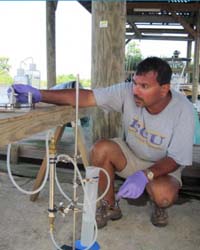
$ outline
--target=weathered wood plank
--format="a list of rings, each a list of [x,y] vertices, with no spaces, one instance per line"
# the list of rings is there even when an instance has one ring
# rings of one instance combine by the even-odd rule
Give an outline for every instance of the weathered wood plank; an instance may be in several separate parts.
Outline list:
[[[41,105],[37,105],[35,109],[25,113],[5,113],[1,112],[0,115],[0,146],[6,145],[20,140],[28,137],[40,132],[66,124],[68,122],[75,120],[75,109],[70,106]],[[89,116],[91,109],[79,109],[79,118]]]
[[[199,60],[200,54],[200,9],[198,12],[196,24],[196,30],[197,34],[195,39],[194,48],[194,59],[193,76],[192,94],[192,100],[194,104],[198,98],[198,94],[199,80],[199,66],[200,58]]]
[[[16,143],[15,143],[18,147],[18,157],[21,158],[25,158],[41,160],[45,157],[46,148],[45,143],[46,135],[47,131],[46,131],[39,133],[25,139],[21,140]],[[67,154],[71,156],[75,155],[74,154],[75,144],[74,146],[75,138],[73,128],[67,127],[65,127],[65,130],[62,137],[59,141],[56,148],[57,148],[57,154]],[[82,128],[82,133],[83,133],[86,146],[85,151],[89,152],[89,149],[92,145],[91,130],[91,126],[87,126]],[[6,155],[7,153],[7,146],[0,146],[0,154],[2,155]],[[86,163],[85,158],[83,161],[84,165]],[[82,162],[82,159],[80,159],[80,162]],[[80,149],[80,144],[79,147]]]
[[[113,2],[107,1],[92,1],[92,88],[104,87],[120,82],[124,81],[125,73],[124,61],[125,45],[125,27],[126,17],[125,13],[126,7],[126,1]],[[121,118],[118,114],[114,113],[105,114],[102,110],[96,109],[93,116],[93,121],[99,121],[93,127],[93,142],[101,138],[106,138],[119,136],[121,129]]]
[[[56,34],[55,29],[56,17],[56,13],[57,1],[47,1],[46,4],[46,36],[47,56],[47,87],[49,88],[55,85],[56,83]]]

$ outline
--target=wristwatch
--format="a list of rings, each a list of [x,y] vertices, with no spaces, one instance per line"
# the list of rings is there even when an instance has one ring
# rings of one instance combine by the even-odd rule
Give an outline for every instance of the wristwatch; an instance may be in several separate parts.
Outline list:
[[[146,175],[149,181],[152,181],[154,178],[154,173],[149,169],[144,170],[146,171]]]

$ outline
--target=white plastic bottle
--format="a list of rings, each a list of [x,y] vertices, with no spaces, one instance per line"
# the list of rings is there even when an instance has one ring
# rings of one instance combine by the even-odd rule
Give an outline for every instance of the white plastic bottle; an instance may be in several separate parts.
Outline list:
[[[18,68],[17,70],[17,74],[18,75],[14,76],[14,83],[19,84],[29,84],[29,81],[28,77],[25,73],[24,69],[22,68]]]
[[[29,65],[29,70],[26,71],[26,75],[28,76],[29,82],[30,85],[38,89],[40,88],[40,80],[41,76],[40,71],[36,69],[36,64],[32,63],[30,64]]]

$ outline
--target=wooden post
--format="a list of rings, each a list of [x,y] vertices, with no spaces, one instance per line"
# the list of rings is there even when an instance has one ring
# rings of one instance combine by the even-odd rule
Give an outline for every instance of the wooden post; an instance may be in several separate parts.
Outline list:
[[[125,33],[126,11],[126,1],[108,2],[110,1],[92,1],[92,77],[92,88],[105,87],[111,85],[115,83],[123,82],[125,79]],[[121,116],[118,114],[106,114],[99,109],[95,109],[93,116],[93,142],[101,138],[108,138],[112,137],[119,136],[121,131]]]
[[[194,57],[194,61],[193,78],[192,95],[192,102],[195,103],[197,99],[198,95],[199,79],[199,65],[200,47],[200,11],[199,9],[198,14],[196,27],[197,33],[197,35],[195,39]]]
[[[189,84],[190,82],[190,81],[192,73],[190,71],[191,61],[187,61],[186,64],[186,68],[188,73],[187,80]],[[188,41],[187,44],[187,58],[191,59],[191,55],[192,45],[192,41]]]
[[[187,58],[191,58],[191,53],[192,41],[190,40],[191,41],[187,41]],[[189,66],[191,61],[187,61],[187,68]]]
[[[47,88],[49,88],[55,85],[56,83],[56,56],[55,30],[55,14],[57,5],[57,1],[47,1],[46,4],[46,36],[47,56]]]
[[[10,155],[10,163],[13,164],[17,164],[18,163],[19,151],[19,144],[15,143],[13,144],[12,145]]]
[[[81,156],[82,162],[85,168],[89,166],[89,160],[88,151],[84,136],[83,135],[83,131],[81,126],[79,124],[78,129],[78,149]]]

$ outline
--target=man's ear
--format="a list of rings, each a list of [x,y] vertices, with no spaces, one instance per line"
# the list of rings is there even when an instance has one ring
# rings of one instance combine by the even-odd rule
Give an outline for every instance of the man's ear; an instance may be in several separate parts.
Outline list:
[[[161,86],[161,94],[164,96],[166,96],[168,93],[170,89],[170,84],[165,84]]]

